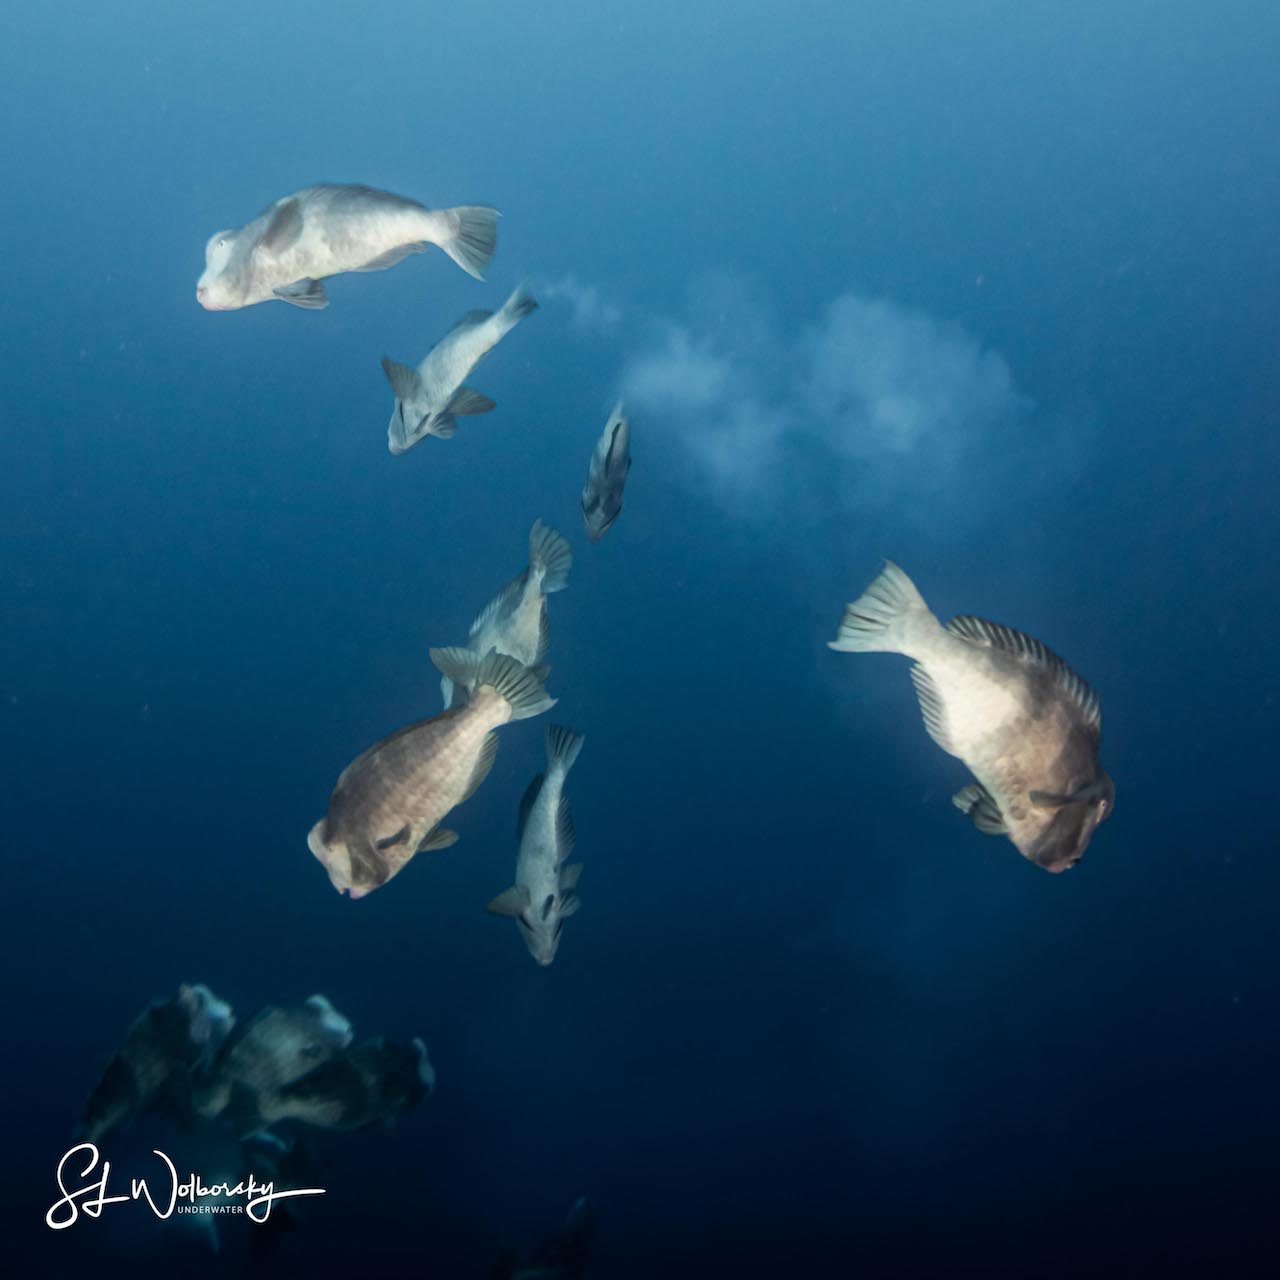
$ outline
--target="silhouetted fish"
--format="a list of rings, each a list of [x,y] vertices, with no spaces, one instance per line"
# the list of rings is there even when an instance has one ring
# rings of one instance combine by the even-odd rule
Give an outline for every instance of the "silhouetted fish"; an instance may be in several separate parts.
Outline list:
[[[334,1057],[307,1074],[259,1098],[260,1122],[263,1127],[286,1119],[334,1131],[350,1131],[378,1124],[389,1125],[398,1115],[416,1105],[434,1090],[436,1076],[423,1041],[415,1038],[405,1047],[382,1036],[366,1041]]]
[[[238,1133],[251,1132],[257,1125],[253,1117],[257,1096],[300,1077],[350,1044],[352,1037],[351,1023],[322,995],[313,995],[298,1006],[266,1006],[225,1041],[195,1099],[195,1111],[209,1118],[231,1110],[227,1118]]]
[[[599,541],[616,520],[621,511],[623,490],[631,465],[629,420],[622,414],[622,405],[620,401],[615,407],[593,452],[590,462],[588,476],[581,495],[581,507],[586,531],[592,542]]]
[[[133,1022],[122,1045],[106,1067],[89,1100],[77,1140],[99,1144],[139,1114],[163,1105],[181,1116],[190,1103],[193,1074],[206,1064],[235,1024],[232,1009],[202,984],[181,986],[176,997],[153,1003]]]

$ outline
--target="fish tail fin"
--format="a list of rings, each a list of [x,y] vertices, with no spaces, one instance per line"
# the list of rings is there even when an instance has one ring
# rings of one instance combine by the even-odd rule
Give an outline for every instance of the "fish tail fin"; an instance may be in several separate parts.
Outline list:
[[[572,553],[570,545],[565,537],[538,518],[531,529],[529,541],[529,567],[531,576],[542,574],[542,591],[547,594],[562,590],[567,586],[568,576],[572,563]]]
[[[568,773],[577,759],[585,740],[585,736],[564,726],[551,724],[547,726],[546,737],[547,758],[548,762],[547,769],[548,776],[554,770],[559,770],[562,777]]]
[[[493,257],[496,245],[498,210],[487,206],[458,206],[437,211],[444,220],[445,233],[439,242],[441,248],[462,268],[477,279],[483,279],[483,272]]]
[[[503,323],[504,331],[508,331],[520,321],[538,309],[539,305],[523,282],[512,293],[500,310],[499,315]]]
[[[529,718],[549,709],[557,701],[549,696],[536,670],[491,649],[480,663],[476,680],[476,688],[489,687],[510,705],[512,720]]]
[[[835,639],[828,646],[841,652],[896,652],[914,656],[921,638],[939,626],[920,593],[905,572],[891,561],[886,561],[883,570],[856,601],[847,605]]]

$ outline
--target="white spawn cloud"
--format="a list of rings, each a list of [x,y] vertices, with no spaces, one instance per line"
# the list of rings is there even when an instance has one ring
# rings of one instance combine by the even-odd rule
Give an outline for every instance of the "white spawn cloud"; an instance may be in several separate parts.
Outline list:
[[[674,426],[684,446],[693,453],[718,496],[725,501],[758,497],[778,444],[791,428],[791,415],[781,406],[772,405],[759,384],[760,374],[744,355],[719,349],[710,338],[696,339],[686,326],[670,325],[651,347],[628,362],[622,380],[621,396],[633,413]]]
[[[949,507],[967,501],[983,474],[1006,467],[1024,442],[1033,404],[1018,390],[1007,361],[963,328],[891,301],[847,292],[833,299],[813,322],[788,339],[780,336],[766,308],[749,298],[746,289],[719,278],[701,293],[717,301],[696,320],[654,326],[649,342],[625,361],[620,390],[634,417],[665,431],[690,453],[705,482],[723,503],[761,513],[824,493],[836,493],[845,506],[916,508],[926,518],[943,500]]]
[[[575,328],[600,332],[607,332],[617,327],[621,318],[621,308],[606,299],[596,286],[582,283],[570,273],[555,281],[538,282],[533,290],[540,303],[565,302],[570,307],[571,322]]]

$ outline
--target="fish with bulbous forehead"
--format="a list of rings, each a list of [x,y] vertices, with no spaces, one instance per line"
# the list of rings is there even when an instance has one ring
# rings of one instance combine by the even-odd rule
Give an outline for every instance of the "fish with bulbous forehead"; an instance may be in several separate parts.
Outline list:
[[[257,1118],[260,1129],[287,1120],[333,1131],[353,1131],[377,1124],[388,1125],[433,1092],[436,1078],[425,1044],[417,1037],[405,1046],[383,1037],[374,1037],[336,1055],[303,1076],[257,1097]]]
[[[495,250],[497,211],[487,206],[462,206],[434,210],[408,198],[362,185],[325,184],[309,187],[274,202],[244,226],[216,232],[206,243],[206,266],[196,285],[197,302],[210,311],[235,310],[277,298],[303,309],[322,309],[329,304],[321,281],[335,274],[384,270],[435,244],[472,276],[480,279]]]
[[[586,531],[591,541],[598,542],[615,522],[621,510],[623,490],[631,465],[629,420],[624,416],[620,401],[612,412],[590,459],[588,476],[581,495],[581,507]]]
[[[183,984],[176,997],[153,1003],[133,1022],[122,1045],[107,1066],[93,1092],[77,1135],[78,1140],[101,1143],[139,1114],[150,1110],[168,1108],[183,1117],[190,1102],[193,1083],[234,1027],[235,1019],[230,1005],[220,999],[204,984]]]
[[[256,1096],[300,1077],[350,1044],[352,1037],[351,1023],[324,996],[316,994],[296,1006],[267,1006],[239,1026],[223,1045],[205,1078],[196,1089],[193,1102],[195,1112],[206,1117],[225,1115],[230,1104],[233,1114],[226,1117],[246,1133],[256,1126],[251,1114],[246,1122],[243,1108]]]
[[[1097,826],[1113,812],[1115,784],[1098,763],[1102,719],[1097,695],[1065,662],[1040,641],[1001,624],[962,614],[942,627],[908,576],[898,566],[889,563],[858,600],[847,606],[833,649],[848,652],[897,652],[916,660],[911,672],[928,733],[943,750],[963,761],[978,781],[957,792],[952,801],[986,834],[1005,834],[1025,858],[1051,872],[1062,872],[1080,861]]]
[[[417,852],[446,848],[457,840],[456,834],[439,826],[442,818],[474,793],[491,769],[497,751],[496,729],[505,723],[539,714],[555,703],[546,693],[540,674],[491,649],[483,658],[464,649],[435,649],[430,656],[444,675],[475,689],[467,703],[401,729],[366,750],[342,772],[333,791],[326,816],[315,824],[307,839],[312,853],[325,866],[335,890],[360,899],[396,875]]]

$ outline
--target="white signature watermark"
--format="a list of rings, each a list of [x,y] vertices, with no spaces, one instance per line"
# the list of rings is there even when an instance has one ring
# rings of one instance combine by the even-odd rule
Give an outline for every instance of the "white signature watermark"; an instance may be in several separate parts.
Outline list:
[[[158,1218],[166,1219],[175,1213],[245,1213],[258,1225],[267,1222],[274,1201],[292,1197],[326,1194],[323,1188],[276,1190],[272,1182],[260,1183],[251,1175],[243,1182],[206,1184],[193,1172],[183,1181],[171,1159],[163,1152],[153,1149],[153,1154],[163,1162],[164,1171],[158,1175],[164,1186],[154,1195],[146,1178],[131,1178],[129,1194],[107,1195],[111,1166],[109,1161],[102,1160],[100,1174],[92,1181],[83,1181],[99,1168],[100,1154],[95,1144],[87,1142],[72,1147],[59,1162],[55,1176],[61,1196],[46,1213],[45,1222],[51,1229],[62,1230],[74,1224],[82,1212],[91,1219],[98,1219],[106,1205],[144,1199]],[[77,1181],[73,1189],[68,1189],[67,1168],[78,1154],[85,1157],[82,1169],[71,1174]],[[244,1204],[203,1205],[199,1202],[210,1197],[244,1197]]]

